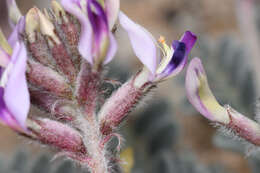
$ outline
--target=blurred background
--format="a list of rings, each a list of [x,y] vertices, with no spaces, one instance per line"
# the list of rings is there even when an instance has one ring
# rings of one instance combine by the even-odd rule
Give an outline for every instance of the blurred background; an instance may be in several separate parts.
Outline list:
[[[173,39],[179,39],[186,30],[190,30],[198,35],[198,40],[196,46],[193,50],[190,58],[197,56],[201,58],[207,72],[210,86],[221,104],[229,104],[250,118],[254,118],[257,106],[260,89],[260,77],[259,73],[260,63],[260,2],[251,0],[121,0],[121,9],[131,18],[145,27],[157,38],[161,35],[165,36],[169,44]],[[153,95],[152,99],[146,102],[145,106],[131,113],[129,121],[120,129],[126,139],[121,155],[130,165],[124,165],[126,172],[141,173],[224,173],[260,173],[260,154],[255,147],[222,135],[190,105],[186,97],[184,85],[186,71],[183,71],[180,75],[161,84]],[[14,172],[37,173],[54,171],[63,173],[80,171],[69,162],[55,161],[49,161],[53,155],[53,151],[38,144],[30,143],[17,135],[6,127],[0,126],[0,172]],[[116,34],[120,45],[117,56],[110,65],[109,76],[124,82],[142,66],[135,57],[125,33],[119,28]],[[43,8],[49,6],[49,0],[18,0],[17,2],[24,15],[29,8],[36,6]],[[10,33],[7,23],[6,8],[3,0],[0,1],[0,24],[6,34]],[[252,153],[249,157],[245,157],[250,153]]]

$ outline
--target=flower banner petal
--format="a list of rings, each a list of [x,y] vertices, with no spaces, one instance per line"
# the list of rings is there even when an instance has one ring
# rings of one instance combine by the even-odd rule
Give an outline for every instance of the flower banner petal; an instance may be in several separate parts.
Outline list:
[[[25,128],[26,126],[26,119],[29,111],[30,103],[29,93],[27,84],[26,79],[26,71],[27,51],[25,45],[22,43],[17,43],[14,49],[11,59],[10,65],[12,65],[8,79],[4,91],[4,99],[6,106],[7,107],[9,111],[21,126]]]
[[[11,34],[8,39],[8,42],[13,49],[14,47],[19,40],[19,35],[24,32],[25,28],[25,17],[21,17],[17,24],[14,28],[13,32]]]
[[[10,57],[0,46],[0,67],[6,67],[10,61]]]
[[[132,45],[134,51],[136,55],[140,60],[151,72],[151,73],[155,74],[157,66],[157,48],[155,43],[155,39],[153,37],[146,29],[139,25],[135,23],[130,19],[122,12],[120,12],[119,15],[119,20],[121,25],[127,32]]]
[[[24,130],[24,127],[21,127],[21,126],[15,118],[10,113],[7,109],[4,99],[3,100],[4,94],[4,88],[2,87],[0,87],[0,123],[2,123],[4,125],[11,127],[12,129],[20,131],[20,130]]]
[[[108,19],[110,31],[112,29],[118,17],[118,15],[120,7],[120,0],[105,0],[105,4],[106,12]]]

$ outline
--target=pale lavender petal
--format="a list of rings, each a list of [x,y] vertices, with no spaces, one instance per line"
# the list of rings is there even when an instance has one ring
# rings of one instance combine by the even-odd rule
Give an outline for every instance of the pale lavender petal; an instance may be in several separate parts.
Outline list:
[[[22,43],[17,43],[15,47],[14,48],[13,53],[11,59],[12,66],[9,75],[4,91],[4,95],[3,97],[7,108],[9,112],[10,112],[20,125],[20,126],[25,128],[26,126],[26,120],[29,110],[30,105],[30,101],[28,89],[26,79],[26,69],[27,53],[25,45]]]
[[[19,40],[21,38],[19,38],[21,33],[23,33],[25,28],[25,18],[23,17],[21,17],[14,29],[10,36],[9,35],[8,42],[13,49],[14,47]]]
[[[1,123],[10,127],[14,129],[19,130],[21,129],[21,127],[18,123],[10,113],[7,109],[4,99],[3,100],[4,94],[4,88],[2,87],[0,87],[0,123]]]
[[[87,17],[87,16],[79,7],[80,5],[78,0],[62,0],[61,3],[66,11],[75,16],[79,21],[81,25],[81,29],[80,38],[79,42],[78,49],[80,53],[83,57],[85,59],[90,63],[93,64],[92,47],[93,39],[92,32],[93,33],[90,22]]]
[[[14,28],[15,28],[15,27],[17,23],[20,19],[22,16],[22,15],[19,8],[18,7],[15,0],[6,0],[7,8],[8,8],[9,18],[9,22],[11,27]]]
[[[7,118],[8,120],[7,116],[9,115],[6,115],[6,107],[5,103],[3,99],[4,93],[4,88],[2,87],[0,87],[0,120],[2,123],[7,125]]]
[[[10,57],[0,46],[0,67],[6,67],[10,61]]]
[[[106,64],[110,62],[114,57],[116,53],[117,49],[117,43],[113,34],[111,32],[109,35],[109,41],[110,39],[109,44],[109,49],[107,53],[106,60],[105,58],[104,64]]]
[[[106,12],[108,19],[110,31],[112,29],[118,17],[118,15],[120,7],[120,0],[105,0],[105,4]]]
[[[188,67],[186,76],[186,80],[185,84],[187,97],[190,102],[197,110],[199,112],[208,119],[212,121],[222,122],[226,120],[227,121],[229,121],[227,113],[225,109],[221,106],[219,104],[214,96],[211,91],[208,85],[207,80],[206,74],[199,58],[193,58]]]
[[[130,19],[122,12],[120,12],[119,15],[119,20],[121,25],[127,32],[132,45],[134,51],[136,55],[140,60],[151,72],[151,73],[155,74],[157,66],[157,50],[158,52],[155,42],[155,40],[151,34],[145,29],[141,26],[135,23]]]
[[[197,75],[201,74],[205,74],[204,68],[203,67],[199,58],[193,58],[190,63],[187,70],[186,78],[186,82],[185,84],[186,88],[186,92],[188,99],[193,106],[203,115],[207,117],[208,119],[212,120],[214,119],[212,114],[209,112],[208,111],[202,102],[199,95],[198,90],[200,86],[199,76]]]

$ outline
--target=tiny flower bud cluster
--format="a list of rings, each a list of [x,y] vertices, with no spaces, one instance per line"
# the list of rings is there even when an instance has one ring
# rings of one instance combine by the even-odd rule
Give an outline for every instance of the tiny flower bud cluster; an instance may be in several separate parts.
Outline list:
[[[61,3],[53,0],[50,9],[41,10],[36,7],[32,8],[23,17],[14,0],[7,0],[10,18],[13,24],[13,32],[7,40],[0,31],[0,56],[1,76],[0,97],[1,101],[0,108],[0,121],[9,126],[21,134],[31,139],[54,147],[59,151],[58,155],[64,155],[85,166],[93,173],[105,173],[112,172],[111,168],[117,158],[106,149],[111,137],[117,137],[119,141],[118,151],[120,150],[121,138],[118,132],[120,124],[127,119],[129,112],[154,88],[161,82],[179,73],[185,66],[190,52],[196,41],[196,36],[188,30],[179,41],[174,41],[170,47],[166,44],[165,40],[161,41],[161,47],[156,43],[150,33],[127,17],[123,12],[119,12],[119,0],[62,0]],[[114,57],[118,47],[114,34],[113,28],[117,19],[128,34],[134,51],[136,55],[145,66],[112,94],[104,103],[99,100],[104,99],[104,91],[102,87],[106,82],[104,68]]]

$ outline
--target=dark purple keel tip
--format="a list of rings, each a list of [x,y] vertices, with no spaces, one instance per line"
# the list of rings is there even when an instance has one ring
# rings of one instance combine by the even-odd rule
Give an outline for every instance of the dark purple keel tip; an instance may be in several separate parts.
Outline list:
[[[174,53],[171,59],[171,60],[167,66],[163,73],[169,75],[178,67],[179,67],[180,63],[181,65],[182,63],[185,59],[186,51],[186,47],[185,43],[178,41],[174,40],[176,41],[173,41],[172,46],[174,49]]]

